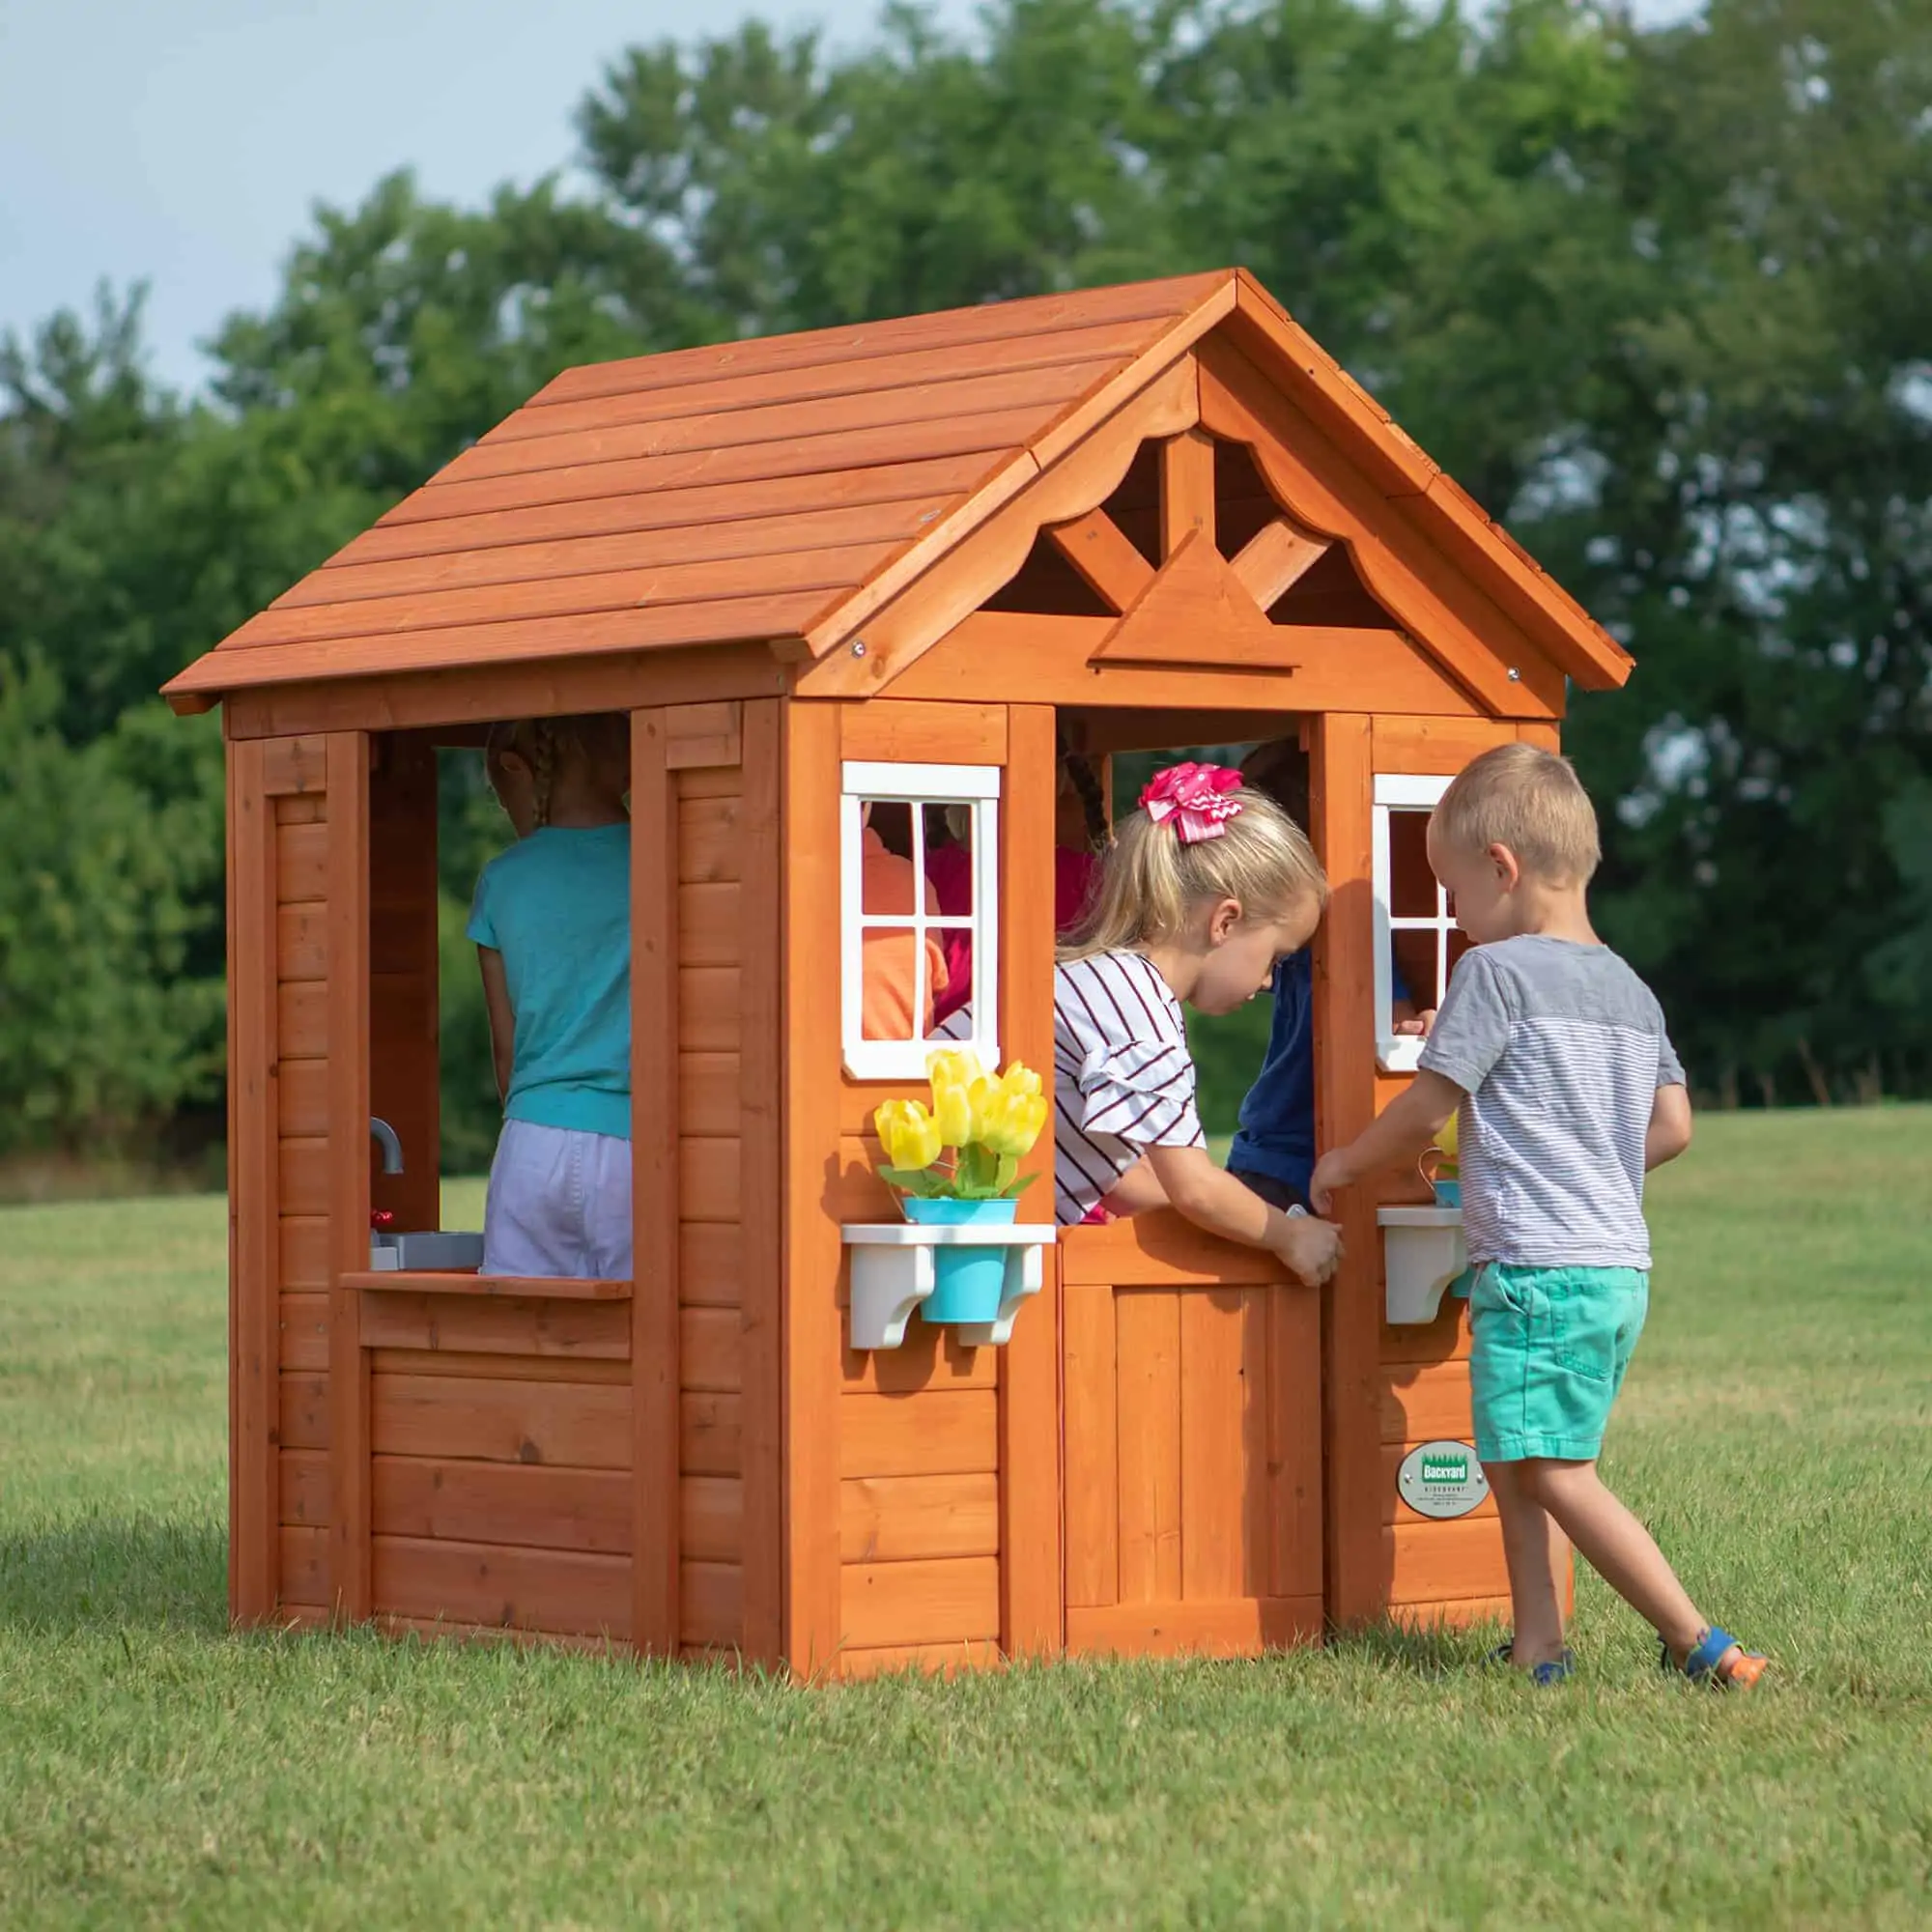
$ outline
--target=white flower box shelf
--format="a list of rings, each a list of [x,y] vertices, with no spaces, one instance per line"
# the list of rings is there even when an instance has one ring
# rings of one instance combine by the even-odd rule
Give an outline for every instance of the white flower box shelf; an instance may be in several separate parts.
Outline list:
[[[900,1348],[911,1314],[933,1293],[936,1283],[934,1249],[956,1246],[1002,1247],[1008,1249],[1004,1288],[996,1319],[986,1322],[951,1324],[967,1347],[1002,1345],[1009,1339],[1015,1314],[1023,1299],[1038,1293],[1044,1280],[1044,1252],[1057,1240],[1057,1228],[1041,1224],[848,1224],[841,1229],[843,1243],[851,1249],[849,1310],[850,1345],[856,1351]]]
[[[1384,1206],[1378,1210],[1384,1245],[1385,1276],[1385,1320],[1393,1325],[1429,1323],[1436,1318],[1444,1293],[1468,1264],[1460,1208],[1430,1206]]]

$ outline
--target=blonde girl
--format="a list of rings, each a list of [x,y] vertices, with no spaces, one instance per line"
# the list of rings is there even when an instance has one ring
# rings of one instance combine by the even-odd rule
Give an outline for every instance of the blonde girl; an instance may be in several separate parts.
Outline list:
[[[1238,772],[1185,763],[1158,774],[1141,795],[1140,808],[1119,825],[1087,916],[1061,949],[1056,973],[1056,1207],[1062,1223],[1168,1204],[1213,1235],[1274,1252],[1294,1274],[1313,1285],[1329,1279],[1341,1256],[1334,1226],[1264,1200],[1212,1162],[1196,1107],[1196,1072],[1187,1044],[1181,1007],[1222,1015],[1268,989],[1277,965],[1308,944],[1326,901],[1326,880],[1303,832],[1268,796],[1242,786]]]
[[[483,867],[467,930],[478,949],[497,1085],[506,1112],[487,1196],[483,1271],[486,1275],[628,1279],[632,1271],[630,948],[630,825],[628,811],[628,720],[616,715],[524,721],[493,727],[485,749],[487,778],[517,834],[516,842]]]

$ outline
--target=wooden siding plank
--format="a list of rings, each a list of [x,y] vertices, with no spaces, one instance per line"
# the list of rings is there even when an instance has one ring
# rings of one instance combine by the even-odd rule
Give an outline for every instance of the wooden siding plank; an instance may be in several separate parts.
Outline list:
[[[709,1139],[736,1135],[741,1118],[741,1060],[737,1053],[681,1053],[678,1058],[678,1131]]]
[[[280,1583],[279,1605],[300,1604],[318,1606],[326,1617],[330,1595],[328,1553],[329,1538],[327,1527],[282,1526],[276,1531],[277,1568]]]
[[[690,1306],[740,1307],[742,1301],[746,1267],[745,1228],[741,1225],[684,1223],[679,1226],[679,1280],[682,1304]]]
[[[742,1144],[736,1137],[704,1138],[687,1135],[678,1140],[676,1151],[676,1216],[687,1223],[740,1223],[743,1214]]]
[[[1296,1599],[1238,1599],[1224,1603],[1124,1604],[1088,1608],[1067,1608],[1067,1648],[1074,1654],[1117,1654],[1128,1656],[1255,1656],[1266,1650],[1321,1641],[1323,1609],[1319,1596]]]
[[[329,1285],[327,1255],[327,1223],[325,1217],[281,1215],[277,1232],[280,1256],[280,1278],[286,1290],[327,1290]]]
[[[284,1060],[326,1059],[329,1050],[329,996],[327,982],[300,982],[276,986],[275,997],[277,1048]]]
[[[320,903],[278,906],[276,913],[276,976],[283,983],[325,980],[327,974],[327,911]]]
[[[840,1475],[847,1479],[876,1476],[981,1473],[999,1468],[997,1391],[971,1390],[904,1397],[851,1395],[836,1397]]]
[[[458,1460],[378,1455],[372,1464],[372,1521],[375,1534],[627,1555],[632,1548],[632,1498],[628,1473]]]
[[[742,706],[734,700],[683,704],[667,711],[667,765],[671,771],[707,770],[739,766],[742,762]]]
[[[718,798],[680,797],[678,824],[678,879],[680,884],[714,883],[738,880],[741,876],[745,841],[741,819],[742,805],[739,795]]]
[[[318,1450],[277,1450],[280,1520],[284,1524],[325,1529],[328,1520],[328,1474],[327,1454]]]
[[[997,1555],[1000,1548],[1000,1479],[993,1472],[917,1477],[865,1478],[841,1482],[840,1557],[849,1564],[942,1557]]]
[[[744,1469],[743,1441],[743,1398],[737,1395],[696,1392],[680,1394],[679,1466],[684,1475],[742,1476]]]
[[[742,1391],[745,1353],[743,1328],[738,1310],[685,1306],[678,1314],[679,1340],[677,1352],[679,1386],[685,1390],[734,1393]]]
[[[1383,1569],[1388,1577],[1389,1602],[1393,1605],[1435,1603],[1465,1598],[1492,1599],[1508,1590],[1499,1520],[1472,1517],[1440,1521],[1407,1520],[1378,1531]]]
[[[1057,1653],[1062,1646],[1064,1592],[1061,1461],[1062,1447],[1059,1276],[1048,1254],[1041,1291],[1020,1309],[1001,1365],[1000,1387],[1003,1616],[1001,1634],[1009,1655]],[[1054,1068],[1053,957],[1055,719],[1050,707],[1031,703],[1009,707],[1002,820],[1001,1037],[1007,1059],[1023,1061],[1050,1083]],[[1021,1221],[1052,1222],[1052,1134],[1047,1132],[1021,1165],[1035,1182],[1019,1201]]]
[[[316,1139],[326,1134],[327,1123],[327,1061],[285,1058],[280,1062],[276,1080],[279,1134],[284,1139]]]
[[[558,1382],[630,1388],[629,1368],[622,1362],[597,1359],[563,1359],[531,1355],[512,1356],[444,1352],[403,1348],[373,1348],[368,1350],[373,1373],[378,1375],[422,1377],[440,1379],[470,1378],[488,1381]]]
[[[1332,889],[1328,909],[1314,945],[1313,989],[1318,1140],[1322,1147],[1347,1146],[1370,1124],[1373,1115],[1373,928],[1371,865],[1371,720],[1359,714],[1326,714],[1311,724],[1311,794],[1314,838]],[[1324,1576],[1330,1616],[1344,1625],[1374,1616],[1383,1606],[1375,1491],[1379,1463],[1375,1435],[1380,1242],[1372,1191],[1356,1186],[1340,1196],[1334,1215],[1342,1229],[1347,1260],[1323,1293],[1322,1355]]]
[[[321,1374],[281,1372],[278,1376],[275,1441],[283,1448],[328,1449],[330,1440],[330,1415],[328,1377]]]
[[[1098,1284],[1067,1284],[1063,1291],[1066,1528],[1065,1535],[1065,1595],[1069,1620],[1073,1606],[1110,1605],[1120,1601],[1118,1422],[1114,1289]]]
[[[328,736],[327,761],[330,814],[327,824],[328,953],[334,969],[327,985],[327,1036],[337,1046],[328,1063],[329,1135],[325,1144],[323,1204],[329,1217],[330,1306],[329,1434],[331,1514],[329,1536],[331,1600],[339,1615],[357,1622],[371,1614],[369,1496],[370,1403],[368,1363],[359,1342],[356,1292],[340,1284],[340,1272],[367,1264],[370,1204],[370,1097],[368,934],[370,881],[370,746],[366,734],[348,732]],[[284,1201],[291,1210],[305,1211],[308,1201],[291,1190]],[[284,1178],[297,1172],[288,1159],[289,1150],[311,1144],[290,1142],[284,1149]]]
[[[629,1638],[631,1561],[618,1556],[384,1535],[374,1540],[372,1594],[384,1614],[523,1630]]]
[[[586,1382],[536,1381],[377,1373],[372,1383],[371,1435],[376,1454],[468,1458],[494,1462],[613,1469],[632,1467],[632,1392],[627,1386]]]
[[[998,1558],[991,1557],[929,1559],[842,1567],[842,1640],[856,1648],[997,1637],[1001,1611]]]
[[[1116,1335],[1119,1429],[1119,1558],[1122,1602],[1178,1602],[1181,1596],[1180,1473],[1179,1295],[1137,1288],[1116,1297]]]
[[[1322,1333],[1321,1293],[1294,1284],[1268,1293],[1266,1309],[1266,1495],[1269,1525],[1267,1593],[1285,1599],[1321,1593],[1324,1571],[1322,1428]],[[1350,1493],[1360,1498],[1360,1484],[1350,1484]]]
[[[363,1289],[359,1313],[359,1336],[365,1349],[405,1349],[433,1352],[627,1361],[632,1357],[631,1310],[621,1302],[526,1297],[467,1297]]]
[[[1380,1442],[1387,1444],[1443,1438],[1469,1440],[1471,1429],[1470,1385],[1466,1361],[1397,1367],[1377,1377],[1374,1414],[1378,1418]]]
[[[327,792],[327,740],[320,735],[283,738],[265,748],[262,774],[263,789],[270,798],[288,795],[321,795]]]
[[[1373,767],[1377,773],[1426,774],[1452,777],[1482,753],[1517,739],[1520,725],[1504,721],[1377,715],[1372,724]]]
[[[835,706],[789,703],[782,712],[783,934],[783,1238],[782,1306],[784,1546],[783,1655],[793,1671],[806,1676],[832,1666],[840,1642],[838,1492],[847,1403],[885,1398],[839,1398],[840,1321],[837,1297],[843,1264],[838,1233],[826,1212],[824,1162],[837,1138],[839,992],[836,974],[808,966],[838,957],[839,715]]]
[[[995,1348],[968,1348],[960,1342],[953,1326],[914,1321],[908,1326],[905,1341],[895,1350],[856,1351],[846,1348],[842,1361],[842,1391],[847,1394],[866,1393],[898,1395],[975,1388],[992,1389],[1000,1382],[1002,1350]]]
[[[1247,1484],[1264,1480],[1262,1468],[1248,1469],[1244,1451],[1246,1404],[1261,1400],[1262,1390],[1250,1388],[1245,1373],[1243,1292],[1222,1290],[1179,1295],[1179,1300],[1180,1596],[1185,1600],[1214,1602],[1236,1600],[1247,1590]]]
[[[329,1361],[328,1335],[329,1296],[323,1292],[283,1293],[278,1298],[278,1366],[283,1369],[327,1373]]]
[[[678,972],[677,1002],[678,1046],[684,1052],[740,1052],[743,1038],[741,967],[723,968],[685,968]]]
[[[931,762],[1004,765],[1008,762],[1008,707],[998,704],[957,705],[906,701],[888,704],[846,707],[841,712],[841,755],[848,759],[893,762]]]
[[[327,859],[330,836],[326,821],[291,822],[287,815],[288,801],[281,801],[278,808],[274,835],[275,856],[274,882],[277,904],[323,902],[327,895]]]
[[[660,1128],[633,1136],[636,1294],[632,1306],[632,1346],[635,1385],[635,1564],[632,1625],[640,1653],[674,1658],[678,1647],[679,1316],[677,1230],[681,1192],[677,1145],[672,1138],[677,1118],[680,895],[676,883],[677,786],[668,765],[668,714],[663,709],[637,710],[632,718],[632,1088],[634,1116]]]
[[[686,1560],[679,1568],[679,1627],[689,1632],[692,1644],[732,1648],[739,1643],[743,1621],[743,1573],[739,1564]]]
[[[839,1654],[838,1676],[844,1682],[867,1681],[879,1676],[911,1673],[930,1674],[950,1677],[963,1670],[997,1669],[1007,1662],[999,1644],[989,1639],[936,1644],[885,1646],[861,1649],[849,1647]]]
[[[745,1484],[739,1477],[686,1476],[680,1480],[680,1549],[685,1560],[740,1563],[744,1547]]]
[[[988,700],[1019,689],[1034,700],[1068,707],[1103,706],[1125,713],[1184,710],[1306,714],[1365,705],[1417,715],[1471,716],[1479,707],[1397,628],[1280,626],[1283,663],[1271,668],[1243,669],[1093,659],[1117,620],[974,610],[888,685],[893,697],[960,702]],[[1163,743],[1178,742],[1163,730]]]
[[[286,677],[278,670],[258,688],[229,674],[222,660],[204,690],[224,694],[224,724],[231,740],[270,737],[293,730],[336,728],[345,724],[387,730],[474,728],[503,717],[574,715],[704,698],[769,695],[783,690],[790,674],[761,639],[691,648],[666,646],[643,653],[522,660],[499,654],[489,678],[472,678],[462,665],[410,668],[394,664],[365,664],[359,675],[336,676],[334,652],[300,648],[309,669]],[[287,659],[264,652],[270,667],[286,667]],[[290,799],[282,808],[313,803]]]
[[[266,748],[230,744],[227,753],[228,874],[230,1273],[230,1610],[238,1622],[254,1623],[267,1619],[289,1581],[277,1576],[284,1549],[277,1528],[278,1355],[277,1238],[279,1186],[276,1004],[270,926],[276,901],[280,846],[267,787]]]
[[[740,887],[735,883],[708,883],[682,885],[668,882],[677,897],[677,963],[681,968],[734,967],[740,966]]]

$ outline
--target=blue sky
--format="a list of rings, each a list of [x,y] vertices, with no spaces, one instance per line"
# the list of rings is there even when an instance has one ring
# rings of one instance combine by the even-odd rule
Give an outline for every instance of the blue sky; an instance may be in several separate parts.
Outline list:
[[[838,45],[863,43],[878,14],[877,0],[772,0],[771,4],[677,5],[674,0],[0,0],[0,330],[23,331],[59,306],[86,306],[98,280],[149,281],[148,337],[156,373],[179,385],[197,383],[206,367],[194,345],[230,310],[270,300],[279,262],[318,201],[353,205],[388,169],[412,164],[430,194],[475,203],[501,180],[526,181],[569,160],[574,144],[569,116],[608,60],[628,43],[724,31],[755,13],[785,27],[819,22]],[[1690,0],[1638,0],[1640,17],[1684,14]],[[967,23],[972,0],[938,0],[941,15]]]

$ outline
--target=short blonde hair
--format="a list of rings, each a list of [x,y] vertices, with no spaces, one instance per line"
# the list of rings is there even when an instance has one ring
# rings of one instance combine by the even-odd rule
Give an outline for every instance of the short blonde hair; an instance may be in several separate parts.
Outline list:
[[[1243,809],[1225,823],[1222,837],[1184,844],[1173,819],[1157,825],[1143,808],[1120,822],[1085,918],[1058,950],[1059,959],[1069,960],[1173,940],[1185,929],[1190,913],[1201,904],[1236,899],[1248,919],[1278,919],[1312,898],[1318,910],[1326,903],[1328,884],[1305,833],[1265,793],[1243,787],[1230,794]]]
[[[1475,758],[1453,781],[1435,810],[1434,820],[1439,837],[1464,851],[1481,852],[1498,844],[1509,848],[1524,870],[1554,885],[1587,884],[1601,862],[1599,826],[1591,800],[1570,762],[1556,753],[1519,742],[1500,745]]]

